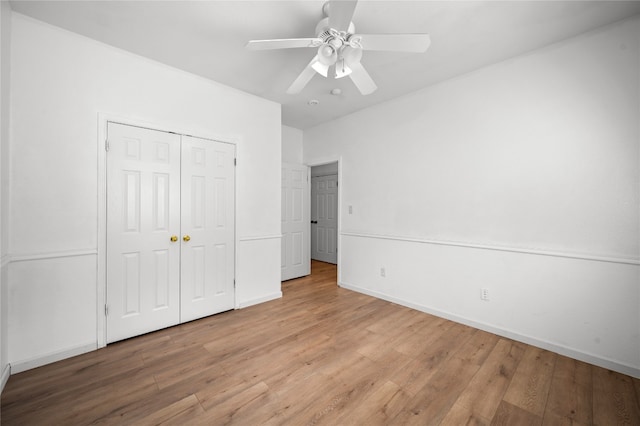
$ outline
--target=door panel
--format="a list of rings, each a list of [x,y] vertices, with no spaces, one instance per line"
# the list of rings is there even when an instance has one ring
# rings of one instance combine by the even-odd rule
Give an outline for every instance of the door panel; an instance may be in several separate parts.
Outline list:
[[[294,164],[282,164],[282,208],[281,212],[282,218],[281,230],[282,234],[281,251],[281,280],[283,281],[304,276],[310,274],[310,221],[308,167]]]
[[[234,244],[235,234],[234,227],[235,205],[234,195],[235,179],[234,161],[236,149],[233,145],[186,136],[182,136],[182,217],[181,310],[180,320],[184,322],[232,309],[235,303],[234,282]]]
[[[311,219],[312,223],[311,228],[312,233],[311,256],[312,259],[337,264],[337,203],[338,175],[324,176],[312,177],[311,202]]]
[[[179,320],[179,280],[180,244],[171,240],[171,235],[178,235],[180,231],[180,136],[173,134],[117,124],[109,122],[107,131],[110,148],[107,157],[107,302],[109,313],[107,320],[107,343],[177,324]]]

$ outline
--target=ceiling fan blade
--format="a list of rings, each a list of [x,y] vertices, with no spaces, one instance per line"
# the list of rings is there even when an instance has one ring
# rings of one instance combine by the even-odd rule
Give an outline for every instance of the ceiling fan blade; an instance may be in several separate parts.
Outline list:
[[[317,54],[300,74],[287,90],[287,94],[297,94],[301,92],[304,87],[305,87],[315,74],[316,72],[313,67],[315,63],[319,63]]]
[[[352,37],[357,37],[361,45],[364,50],[385,51],[414,52],[426,52],[431,43],[429,34],[358,34]]]
[[[377,86],[360,62],[354,62],[349,64],[349,68],[350,66],[352,72],[349,75],[352,80],[363,96],[373,93],[377,88]]]
[[[252,40],[247,43],[245,47],[252,50],[263,50],[280,49],[293,48],[316,47],[320,46],[322,44],[322,40],[318,38],[295,38],[293,39],[284,39],[262,40]]]
[[[329,27],[339,31],[347,31],[348,28],[353,16],[357,2],[357,0],[332,0],[329,4],[328,17],[329,15]]]

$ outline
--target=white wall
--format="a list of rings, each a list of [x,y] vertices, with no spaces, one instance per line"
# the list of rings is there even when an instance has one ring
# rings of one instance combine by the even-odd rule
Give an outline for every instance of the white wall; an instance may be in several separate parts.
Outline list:
[[[302,164],[303,152],[303,131],[289,126],[282,125],[282,162],[287,163]]]
[[[9,208],[8,195],[9,181],[8,177],[9,173],[10,113],[10,49],[11,27],[11,9],[7,1],[0,1],[0,392],[4,388],[10,372],[8,357],[8,281],[7,277],[8,271],[7,265],[8,255],[8,226]]]
[[[9,358],[13,372],[94,348],[100,332],[96,332],[98,216],[98,185],[99,113],[105,113],[156,124],[164,129],[184,131],[203,137],[217,136],[237,142],[238,163],[236,181],[237,305],[244,306],[280,296],[280,171],[281,121],[279,105],[134,55],[14,13],[12,35],[11,224],[9,278]],[[255,253],[260,253],[261,267],[260,274],[253,273]]]
[[[304,132],[304,161],[342,156],[342,227],[340,260],[342,285],[547,348],[640,377],[639,205],[640,183],[640,69],[640,22],[637,18],[589,33],[523,56],[485,68]],[[480,301],[480,288],[489,288],[491,301]],[[386,279],[379,276],[381,267],[386,268]]]

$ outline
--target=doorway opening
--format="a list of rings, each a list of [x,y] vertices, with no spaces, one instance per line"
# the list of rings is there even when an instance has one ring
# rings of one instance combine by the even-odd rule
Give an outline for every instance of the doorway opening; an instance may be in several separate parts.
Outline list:
[[[311,235],[310,239],[311,249],[311,259],[338,265],[338,189],[339,185],[338,172],[338,161],[311,167]]]
[[[313,273],[312,262],[316,264],[323,262],[328,265],[334,265],[338,276],[337,282],[340,283],[340,216],[341,202],[340,181],[342,173],[340,160],[336,158],[305,164],[282,163],[282,228],[281,281],[283,282],[307,276]]]

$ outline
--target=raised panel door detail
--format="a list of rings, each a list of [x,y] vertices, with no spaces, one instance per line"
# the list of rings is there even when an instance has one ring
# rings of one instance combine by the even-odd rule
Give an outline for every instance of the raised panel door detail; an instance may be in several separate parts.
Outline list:
[[[317,235],[316,243],[317,245],[317,252],[323,254],[321,253],[326,253],[326,229],[323,227],[319,227],[318,226],[316,235]]]
[[[205,227],[206,207],[206,184],[204,176],[191,176],[191,204],[190,208],[192,216],[191,226],[196,229],[201,229]]]
[[[140,253],[124,253],[123,256],[124,269],[123,284],[123,316],[126,317],[140,314]]]
[[[214,178],[214,213],[215,211],[214,220],[215,226],[218,228],[225,228],[227,224],[226,216],[228,209],[226,205],[228,192],[226,187],[227,183],[225,178]]]
[[[291,234],[292,238],[292,252],[293,256],[292,261],[292,265],[300,265],[303,260],[303,246],[304,240],[302,232],[295,232]]]
[[[292,188],[291,192],[292,196],[291,204],[292,208],[291,220],[295,222],[299,222],[303,220],[304,202],[304,197],[303,188]]]
[[[224,168],[229,167],[231,161],[229,157],[229,153],[228,151],[220,150],[215,150],[215,156],[216,166],[219,168]]]
[[[153,212],[154,222],[153,226],[155,231],[169,231],[169,207],[170,203],[169,190],[169,182],[170,178],[168,174],[164,173],[155,173],[153,176],[153,206],[154,210]]]
[[[206,273],[205,269],[206,267],[205,260],[206,250],[205,246],[191,247],[191,254],[193,257],[193,269],[192,284],[193,286],[192,301],[204,299],[205,295],[205,285]]]
[[[195,148],[192,148],[192,163],[195,167],[196,166],[206,167],[206,153],[205,149],[197,148],[193,147]]]
[[[227,269],[228,265],[227,252],[227,244],[216,244],[215,247],[214,257],[215,261],[214,266],[214,276],[215,274],[214,283],[214,291],[215,295],[221,295],[225,293],[229,288],[225,285],[225,278],[228,272]]]
[[[234,213],[235,169],[233,165],[235,147],[229,144],[186,136],[182,136],[182,158],[190,160],[182,163],[181,178],[181,222],[182,234],[191,236],[189,242],[182,241],[181,282],[189,284],[181,286],[181,321],[188,321],[231,309],[235,306],[234,277],[234,256],[226,254],[234,251]]]
[[[180,139],[177,135],[109,122],[106,129],[110,147],[106,155],[107,211],[106,301],[109,313],[106,319],[107,343],[131,337],[177,324],[180,316],[180,245],[170,241],[170,236],[180,234]]]
[[[317,220],[321,220],[326,219],[326,194],[322,194],[317,197]]]
[[[168,143],[160,142],[155,142],[155,161],[161,163],[169,163],[170,159],[169,156],[170,148]]]
[[[124,171],[124,204],[122,210],[126,220],[122,221],[125,225],[125,232],[140,232],[140,173],[133,171]]]
[[[309,183],[308,178],[309,170],[308,166],[289,164],[284,163],[282,169],[282,184],[281,213],[282,217],[281,228],[282,232],[281,247],[281,280],[286,280],[308,275],[310,271],[310,213]]]
[[[124,137],[123,140],[126,146],[126,157],[130,159],[136,160],[140,160],[141,155],[140,148],[140,139]]]
[[[336,220],[337,210],[336,202],[337,194],[327,194],[326,197],[326,213],[325,211],[326,216],[325,216],[328,221],[334,221]]]
[[[169,250],[153,250],[153,259],[155,275],[153,280],[155,297],[155,304],[154,309],[167,309],[169,302],[170,279],[169,268]]]

